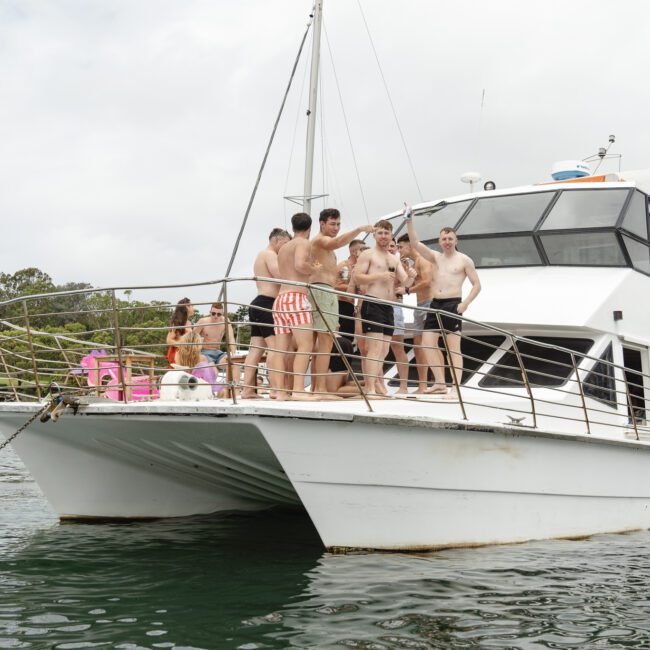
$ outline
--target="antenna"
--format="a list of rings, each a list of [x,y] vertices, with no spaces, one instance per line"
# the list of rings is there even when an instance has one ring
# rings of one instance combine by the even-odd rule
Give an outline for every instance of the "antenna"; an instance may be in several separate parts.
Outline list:
[[[474,184],[478,183],[482,178],[481,174],[477,172],[473,171],[463,173],[460,178],[461,182],[470,184],[470,192],[474,192]]]
[[[596,166],[592,172],[592,175],[596,173],[604,160],[615,158],[619,160],[619,170],[620,172],[621,164],[622,154],[610,154],[609,150],[615,141],[615,134],[608,135],[608,143],[606,147],[599,147],[597,153],[587,157],[583,158],[583,162],[593,162],[598,161]]]

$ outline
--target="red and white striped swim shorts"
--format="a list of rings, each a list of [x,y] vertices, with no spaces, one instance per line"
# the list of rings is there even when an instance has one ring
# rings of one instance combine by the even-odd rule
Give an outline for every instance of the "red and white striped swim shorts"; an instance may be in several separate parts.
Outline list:
[[[288,292],[277,295],[273,305],[273,311],[274,331],[276,335],[281,334],[292,334],[292,328],[308,326],[312,324],[312,307],[305,293],[296,292]]]

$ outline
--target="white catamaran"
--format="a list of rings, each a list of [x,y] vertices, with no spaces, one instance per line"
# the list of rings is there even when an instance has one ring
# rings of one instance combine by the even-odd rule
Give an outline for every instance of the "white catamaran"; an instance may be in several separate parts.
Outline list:
[[[650,312],[644,298],[650,291],[650,254],[648,204],[650,172],[621,172],[507,189],[489,190],[415,205],[414,223],[422,241],[433,246],[443,225],[457,228],[461,249],[475,259],[484,289],[463,326],[464,369],[458,400],[394,395],[389,399],[296,402],[196,399],[189,384],[174,391],[184,399],[156,398],[150,381],[148,399],[125,400],[134,391],[137,354],[123,346],[118,311],[113,301],[115,343],[107,353],[118,367],[122,401],[78,394],[56,423],[36,421],[14,438],[14,447],[62,519],[121,519],[170,517],[281,506],[304,508],[328,549],[416,550],[587,535],[650,528],[650,431],[646,425],[650,396]],[[26,400],[12,380],[28,372],[37,388],[52,369],[73,357],[69,340],[85,351],[93,347],[81,337],[60,336],[56,359],[51,344],[44,360],[45,342],[57,337],[38,329],[37,297],[25,297],[0,305],[0,310],[22,304],[21,316],[1,320],[0,340],[21,335],[28,351],[14,358],[3,342],[0,370],[6,380],[5,401],[0,404],[0,432],[7,438],[46,405],[40,400]],[[228,278],[203,284],[223,288],[225,301],[243,284],[251,295],[255,278]],[[316,47],[312,67],[310,131],[307,147],[312,153],[318,64]],[[309,164],[303,196],[307,212],[312,196]],[[322,2],[316,3],[313,27],[317,46]],[[400,212],[388,215],[398,235],[404,226]],[[396,370],[387,364],[387,378]]]

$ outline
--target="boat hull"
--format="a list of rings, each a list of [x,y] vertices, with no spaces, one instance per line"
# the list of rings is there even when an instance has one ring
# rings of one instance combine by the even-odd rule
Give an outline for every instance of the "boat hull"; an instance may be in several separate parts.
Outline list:
[[[269,423],[264,427],[267,439],[283,466],[328,549],[419,550],[522,542],[538,539],[583,537],[598,533],[626,531],[650,527],[650,450],[646,444],[598,439],[586,436],[546,434],[540,432],[415,422],[395,418],[392,422],[370,419],[366,422],[338,423],[336,427],[314,424],[300,430]]]
[[[277,505],[300,507],[299,500],[273,453],[256,427],[230,421],[223,417],[133,414],[64,415],[57,423],[34,424],[16,439],[13,446],[61,519],[135,519],[173,517],[228,511],[262,510]],[[0,432],[8,434],[25,420],[25,414],[10,417],[4,412],[0,418]]]
[[[15,448],[61,518],[129,518],[170,517],[238,510],[256,510],[277,506],[305,507],[327,549],[419,550],[521,542],[537,539],[582,537],[598,533],[626,531],[650,527],[650,447],[647,442],[438,420],[424,416],[357,412],[310,412],[304,407],[247,408],[239,407],[157,409],[127,405],[63,416],[58,423],[34,424],[16,439]],[[29,415],[0,410],[0,432],[8,436]]]

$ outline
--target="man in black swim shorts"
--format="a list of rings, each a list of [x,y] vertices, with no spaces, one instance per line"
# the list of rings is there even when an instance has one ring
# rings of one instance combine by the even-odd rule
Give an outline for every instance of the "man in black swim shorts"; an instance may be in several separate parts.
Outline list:
[[[258,294],[251,304],[249,310],[249,321],[251,325],[251,338],[249,350],[245,363],[244,386],[241,397],[245,399],[257,399],[257,367],[263,356],[266,348],[274,348],[273,304],[279,291],[280,283],[263,280],[256,280]],[[288,233],[280,228],[274,228],[271,232],[269,238],[269,245],[257,255],[254,265],[254,275],[259,278],[279,278],[277,255],[281,247],[291,239]]]

